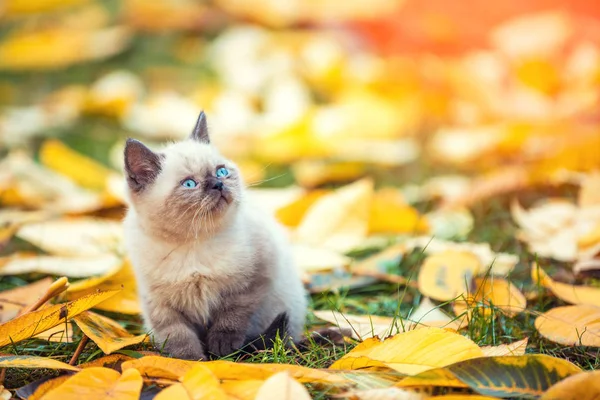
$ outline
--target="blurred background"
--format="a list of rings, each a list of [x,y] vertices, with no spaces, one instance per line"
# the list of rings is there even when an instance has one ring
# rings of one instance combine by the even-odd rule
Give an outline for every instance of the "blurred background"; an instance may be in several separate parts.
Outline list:
[[[240,163],[248,182],[280,187],[295,182],[306,188],[354,180],[367,174],[398,184],[421,181],[433,173],[458,174],[444,193],[468,186],[467,176],[496,175],[486,190],[506,190],[546,181],[562,170],[588,170],[600,167],[600,6],[588,0],[507,1],[491,5],[483,0],[466,0],[458,3],[441,0],[302,0],[210,1],[184,0],[4,0],[0,6],[0,185],[5,198],[9,180],[22,179],[27,170],[23,156],[59,168],[61,151],[71,148],[118,172],[124,137],[136,137],[151,145],[188,136],[201,109],[207,112],[214,142],[225,154]]]

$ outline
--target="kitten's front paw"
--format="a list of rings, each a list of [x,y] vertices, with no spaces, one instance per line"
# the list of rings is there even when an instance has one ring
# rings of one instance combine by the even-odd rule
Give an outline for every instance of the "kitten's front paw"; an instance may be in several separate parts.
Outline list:
[[[208,357],[203,346],[200,341],[195,338],[187,341],[177,340],[167,341],[162,348],[170,356],[174,358],[189,360],[200,361],[208,360]],[[157,344],[157,348],[161,349],[161,346]]]
[[[244,343],[245,337],[243,333],[218,330],[211,330],[208,334],[207,340],[208,352],[220,357],[228,355],[241,348]]]

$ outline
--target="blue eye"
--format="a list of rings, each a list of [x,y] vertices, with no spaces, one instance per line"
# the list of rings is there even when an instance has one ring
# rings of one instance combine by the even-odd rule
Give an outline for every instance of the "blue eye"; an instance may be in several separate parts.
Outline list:
[[[229,173],[228,169],[224,167],[219,167],[216,172],[216,176],[220,178],[223,177],[225,177],[229,175]]]
[[[182,182],[182,186],[189,189],[194,188],[198,185],[197,184],[193,179],[186,179],[186,180]]]

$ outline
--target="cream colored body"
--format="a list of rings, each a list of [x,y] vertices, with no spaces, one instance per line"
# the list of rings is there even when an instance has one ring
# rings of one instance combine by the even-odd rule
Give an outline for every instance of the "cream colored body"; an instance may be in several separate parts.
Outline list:
[[[268,283],[262,293],[256,293],[260,298],[259,305],[253,313],[246,333],[246,337],[255,337],[261,334],[280,313],[285,312],[289,318],[288,333],[295,339],[299,339],[303,332],[306,310],[306,299],[303,286],[294,265],[285,233],[272,216],[249,202],[242,187],[235,202],[218,221],[199,221],[189,217],[185,220],[175,220],[165,200],[174,183],[189,171],[201,170],[213,158],[221,157],[213,147],[189,140],[173,144],[164,149],[164,163],[154,185],[141,195],[130,193],[130,206],[124,221],[126,249],[134,268],[145,321],[158,342],[168,339],[168,329],[156,330],[153,321],[166,321],[166,314],[178,312],[194,324],[205,325],[211,320],[213,313],[224,307],[222,295],[225,287],[240,285],[258,271],[265,275]],[[171,228],[187,223],[192,227],[184,234],[170,232]]]

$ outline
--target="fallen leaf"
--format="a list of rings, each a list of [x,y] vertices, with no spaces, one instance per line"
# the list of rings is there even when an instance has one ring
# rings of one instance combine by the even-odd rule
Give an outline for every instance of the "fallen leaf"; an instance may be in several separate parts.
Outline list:
[[[199,400],[203,399],[212,400],[227,400],[229,395],[221,388],[219,379],[208,368],[201,364],[197,364],[183,376],[180,383],[170,386],[159,393],[155,398],[156,400],[181,399]]]
[[[362,340],[374,337],[387,337],[395,333],[404,331],[405,327],[403,325],[404,321],[399,318],[388,317],[369,315],[359,315],[343,314],[339,312],[331,310],[323,310],[321,311],[314,311],[313,314],[318,318],[336,325],[342,328],[349,328],[352,332],[352,336],[356,339]],[[405,329],[409,329],[407,325]]]
[[[596,171],[597,172],[592,172],[583,176],[580,186],[580,190],[578,194],[578,198],[577,202],[580,207],[587,207],[600,205],[600,172]]]
[[[445,387],[446,388],[469,388],[466,384],[461,381],[453,374],[444,367],[442,368],[438,368],[427,370],[416,375],[406,377],[394,385],[398,387],[417,388]]]
[[[364,176],[366,172],[366,168],[364,164],[360,163],[344,162],[333,163],[313,160],[302,160],[292,165],[292,171],[296,180],[302,187],[313,188],[328,183],[336,183],[351,182]]]
[[[30,383],[18,389],[16,392],[17,395],[24,399],[33,400],[38,400],[42,399],[44,395],[55,388],[59,386],[72,376],[72,374],[65,374],[57,377],[46,377]]]
[[[34,302],[45,293],[52,283],[52,278],[48,277],[27,285],[0,292],[0,323],[5,322],[16,316],[21,309]]]
[[[423,263],[419,271],[418,281],[419,291],[424,295],[431,298],[442,301],[452,300],[470,291],[471,280],[483,268],[478,258],[469,252],[447,251],[428,256]]]
[[[49,329],[44,332],[34,336],[34,338],[48,341],[52,342],[69,343],[73,343],[73,330],[72,325],[69,321],[68,323],[55,326],[54,328]]]
[[[474,280],[475,287],[471,293],[467,295],[466,299],[460,299],[454,302],[454,311],[458,316],[466,311],[470,311],[474,308],[482,308],[484,312],[490,312],[493,307],[502,310],[509,316],[513,316],[525,310],[526,308],[526,298],[511,282],[501,278],[491,276],[489,277],[479,277]]]
[[[537,317],[535,321],[535,326],[539,333],[546,338],[554,342],[569,346],[587,346],[600,347],[600,307],[584,304],[579,305],[558,307],[552,309]]]
[[[486,357],[509,356],[521,356],[525,354],[526,349],[528,342],[528,338],[518,341],[513,342],[509,344],[504,344],[496,346],[485,346],[481,347],[483,352]]]
[[[307,211],[311,208],[313,204],[326,195],[331,192],[327,190],[314,190],[308,192],[304,195],[285,205],[277,209],[276,216],[280,223],[290,227],[297,227],[302,221]]]
[[[45,29],[36,31],[16,31],[7,36],[0,45],[0,69],[9,70],[33,70],[61,68],[86,61],[104,58],[120,52],[126,47],[129,41],[130,31],[121,25],[102,29],[74,29],[66,27],[49,27]]]
[[[61,142],[53,139],[45,141],[40,148],[39,156],[42,164],[55,171],[69,178],[81,186],[86,188],[100,191],[105,189],[109,177],[113,172],[106,167],[88,157],[84,156],[68,147]]]
[[[556,383],[552,386],[541,396],[541,400],[592,400],[597,399],[600,395],[600,371],[586,371],[568,377]]]
[[[535,355],[490,357],[477,358],[459,362],[447,367],[449,371],[475,391],[483,395],[497,397],[537,397],[541,395],[552,385],[569,376],[576,374],[581,371],[579,367],[565,360],[545,355]]]
[[[114,370],[106,368],[93,367],[82,370],[68,379],[58,387],[48,392],[43,399],[54,400],[79,400],[83,398],[92,400],[95,399],[118,399],[122,400],[133,399],[138,400],[139,398],[143,384],[143,378],[137,370],[131,369],[124,371],[122,375]]]
[[[301,271],[309,273],[320,271],[340,270],[351,263],[351,259],[335,251],[330,249],[299,244],[294,244],[292,248],[295,265]]]
[[[115,295],[119,291],[109,291],[107,292],[97,292],[68,303],[52,305],[43,309],[22,315],[10,321],[0,325],[0,347],[32,337],[58,325],[103,301],[111,296]]]
[[[302,221],[297,228],[295,234],[295,239],[299,242],[310,245],[321,246],[342,252],[351,250],[359,244],[366,236],[368,232],[368,223],[370,204],[373,191],[373,184],[372,180],[364,179],[341,188],[317,200],[307,211]]]
[[[345,380],[327,371],[308,368],[296,365],[278,364],[256,364],[236,363],[221,360],[200,363],[206,367],[220,380],[231,380],[248,379],[263,380],[278,372],[286,371],[290,373],[293,378],[301,382],[316,382],[333,384],[346,382]],[[177,380],[181,378],[195,366],[198,362],[155,356],[147,356],[139,359],[127,361],[122,364],[123,370],[135,368],[144,376]]]
[[[88,311],[77,315],[73,320],[83,332],[86,335],[97,344],[100,349],[106,354],[110,354],[125,347],[141,343],[147,338],[147,335],[142,335],[134,336],[128,332],[115,321],[107,317]]]
[[[419,214],[417,210],[407,204],[404,200],[400,192],[395,189],[388,188],[377,191],[372,198],[369,221],[369,234],[383,233],[392,234],[411,234],[427,232],[429,227],[427,219]]]
[[[133,359],[133,357],[123,354],[118,353],[101,357],[97,359],[78,365],[77,367],[81,369],[85,368],[96,367],[102,367],[114,369],[118,371],[122,371],[120,367],[123,362],[128,361]]]
[[[0,368],[25,368],[30,369],[41,368],[65,370],[75,371],[79,371],[79,368],[47,357],[29,356],[0,356]]]
[[[20,228],[16,235],[20,238],[27,241],[48,252],[55,255],[74,257],[103,256],[107,253],[116,253],[120,252],[123,234],[121,224],[117,222],[94,218],[66,218],[37,223],[28,224]]]
[[[600,288],[583,286],[576,286],[555,281],[550,278],[541,267],[534,263],[531,268],[531,275],[534,283],[538,283],[549,289],[559,298],[571,304],[586,304],[600,307]]]
[[[357,275],[374,277],[380,280],[403,284],[410,284],[407,278],[392,273],[398,266],[406,253],[406,246],[403,244],[399,244],[390,247],[380,252],[352,264],[350,269],[352,273]]]
[[[440,239],[462,239],[466,238],[473,228],[474,222],[473,216],[468,209],[452,208],[454,209],[441,209],[425,214],[424,218],[429,229],[429,234]]]
[[[471,253],[478,258],[484,268],[481,269],[480,274],[487,273],[503,277],[507,275],[515,266],[519,260],[516,255],[504,253],[496,253],[492,251],[489,243],[478,243],[460,242],[460,243],[442,240],[431,237],[423,236],[409,239],[404,244],[407,252],[417,249],[422,249],[422,252],[429,255],[450,251]]]
[[[244,400],[255,400],[257,394],[259,389],[263,384],[265,380],[250,379],[252,380],[226,381],[222,381],[221,386],[226,393],[231,397],[235,399]]]
[[[76,299],[98,290],[112,290],[121,289],[118,294],[101,303],[97,304],[95,308],[107,311],[123,313],[124,314],[141,314],[141,308],[137,293],[137,285],[134,273],[129,260],[121,263],[111,270],[107,271],[105,275],[99,277],[95,277],[79,281],[71,285],[67,291],[67,299],[72,300]]]
[[[310,400],[311,397],[305,387],[292,378],[287,372],[280,372],[269,377],[259,389],[255,398],[257,400],[305,400]]]
[[[0,258],[0,275],[16,275],[34,272],[53,275],[59,275],[77,278],[87,277],[105,273],[117,267],[123,263],[118,257],[108,254],[104,255],[83,257],[39,256],[29,253],[13,253],[12,255]]]
[[[353,362],[359,357],[363,357],[389,367],[399,372],[412,375],[431,369],[448,365],[455,362],[483,356],[483,352],[470,340],[458,334],[439,328],[425,328],[398,334],[372,347],[365,349],[356,348],[334,363],[330,369],[352,369]]]

